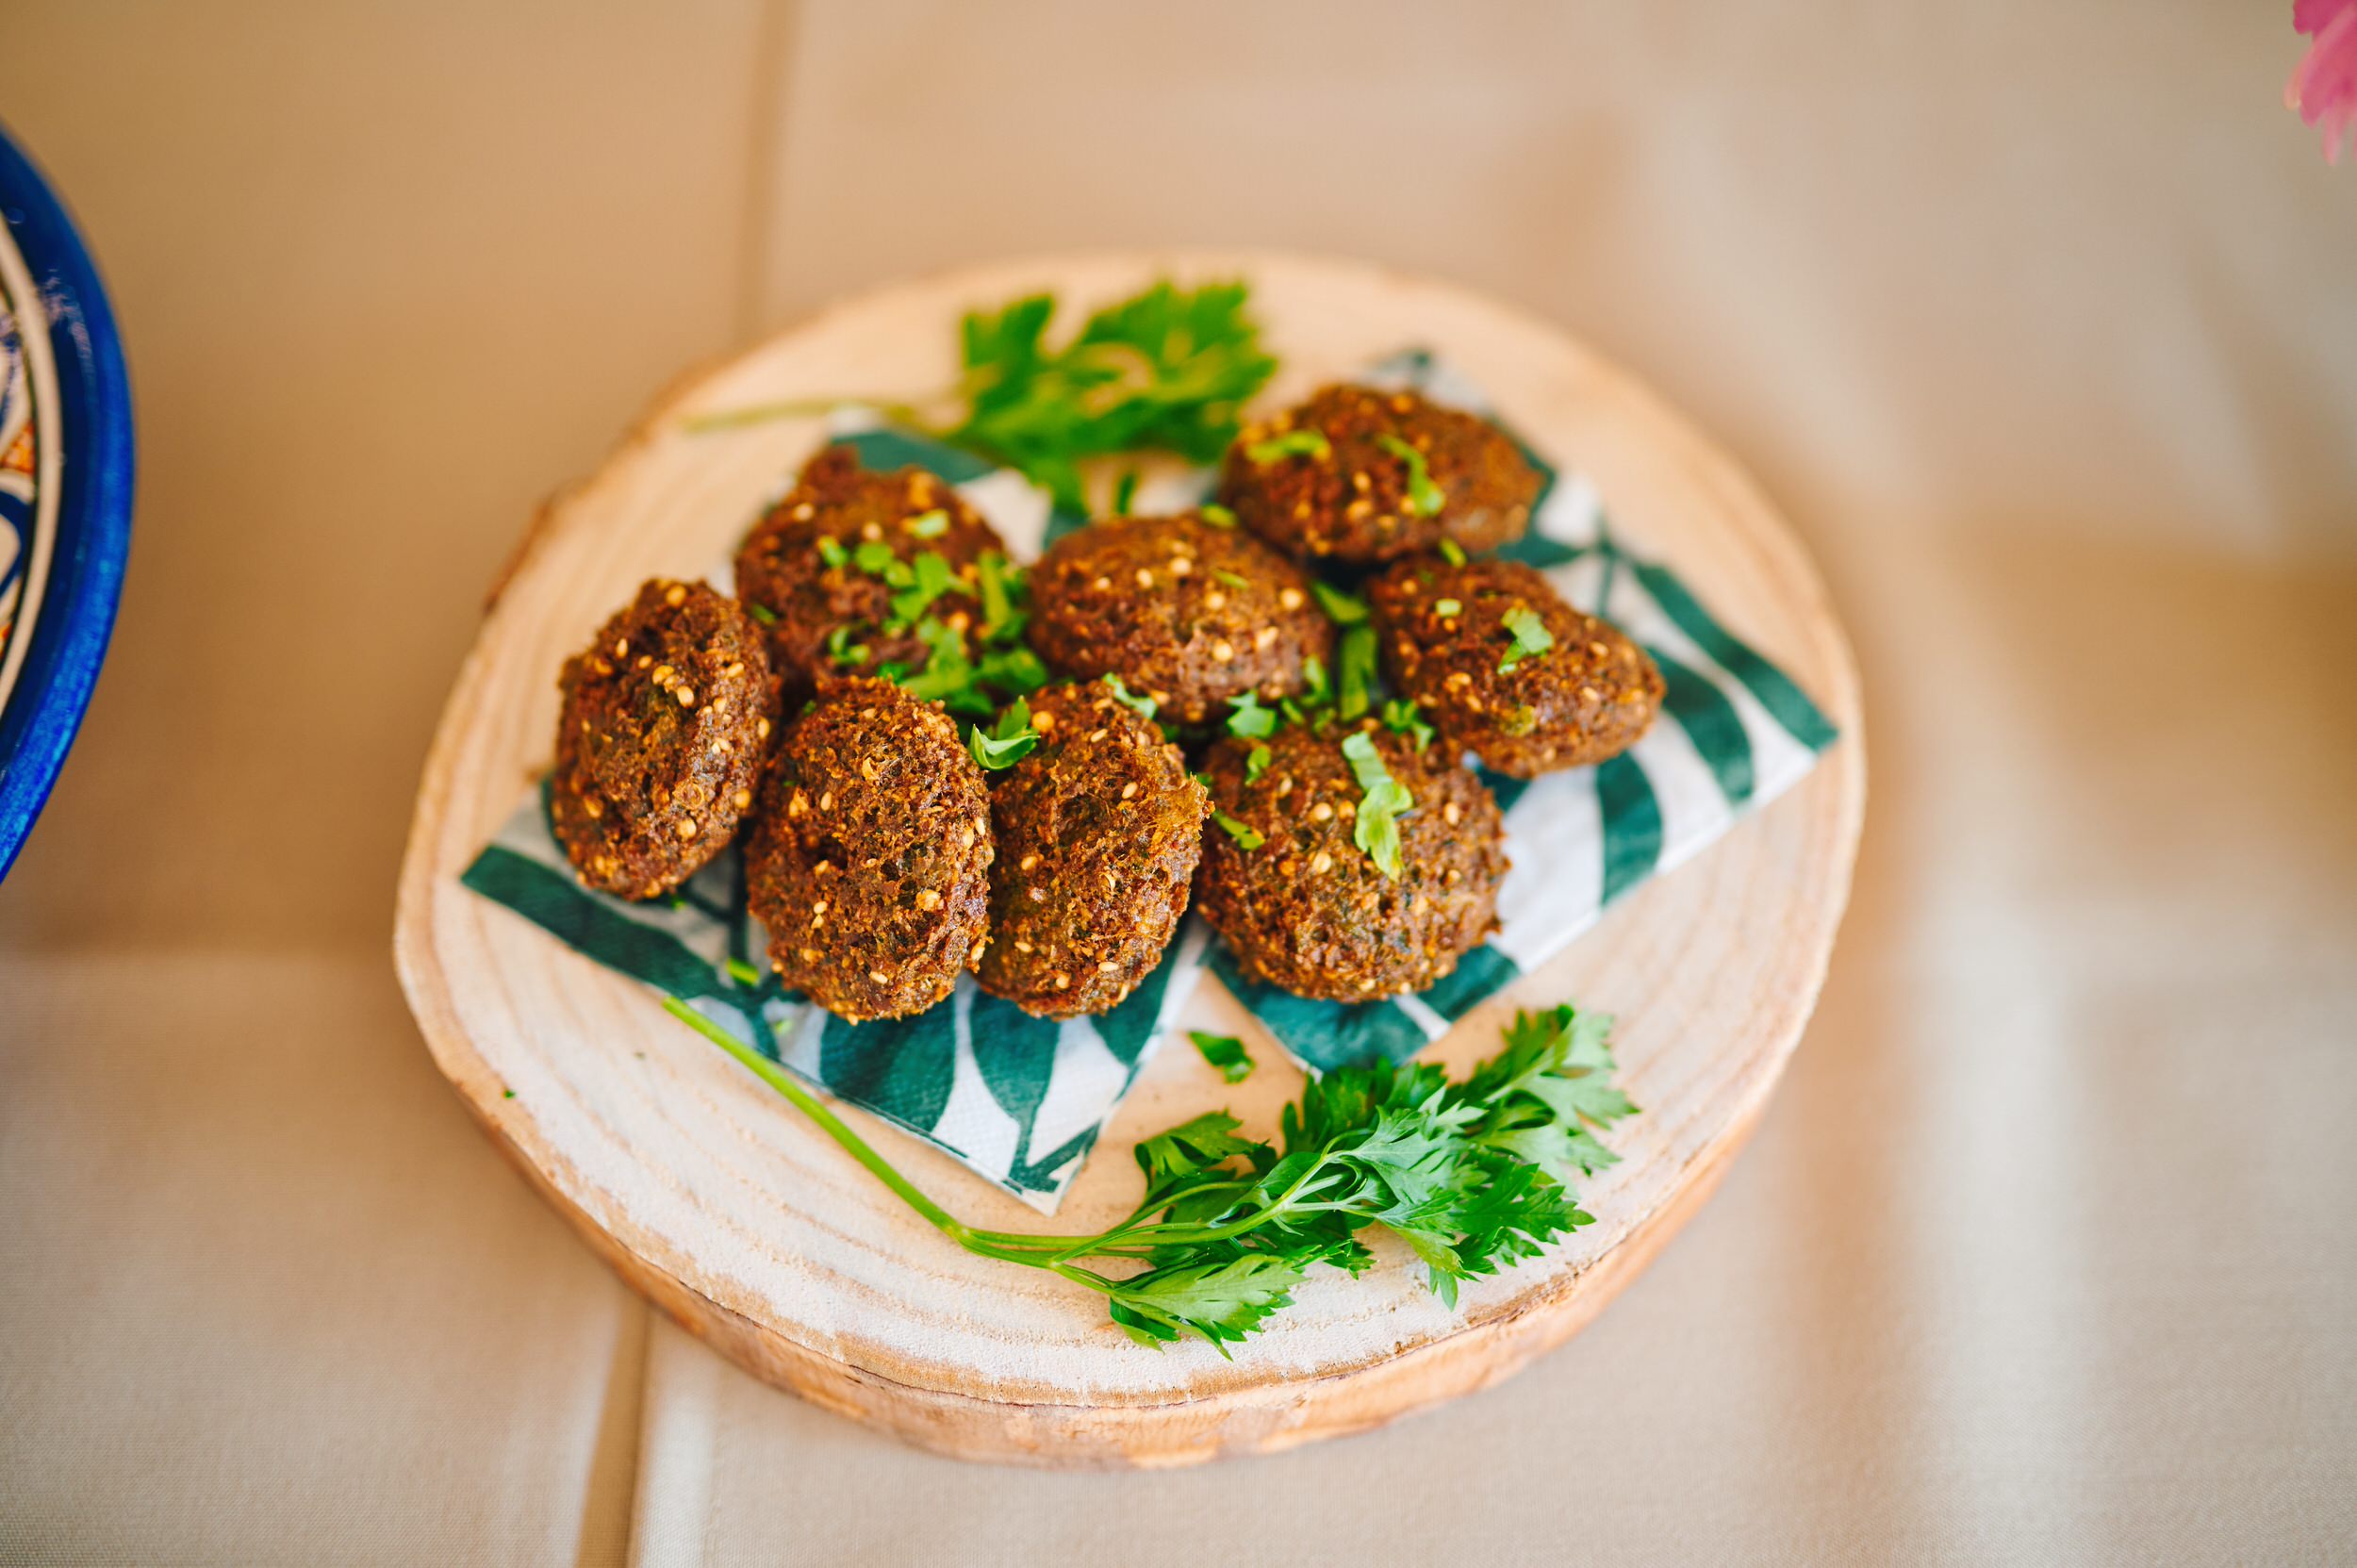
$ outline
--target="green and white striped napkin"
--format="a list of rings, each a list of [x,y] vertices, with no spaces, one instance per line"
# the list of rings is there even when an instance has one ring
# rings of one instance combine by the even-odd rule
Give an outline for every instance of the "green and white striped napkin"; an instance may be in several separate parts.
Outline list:
[[[1315,1071],[1378,1055],[1409,1056],[1515,976],[1558,951],[1621,893],[1693,855],[1746,811],[1789,787],[1835,738],[1833,727],[1786,675],[1716,622],[1666,567],[1629,553],[1613,536],[1592,486],[1557,473],[1525,446],[1548,481],[1526,537],[1506,553],[1544,569],[1573,603],[1611,619],[1649,648],[1669,684],[1662,719],[1631,751],[1607,763],[1527,783],[1488,775],[1505,814],[1512,870],[1500,895],[1501,933],[1425,994],[1358,1005],[1313,1001],[1244,981],[1200,920],[1190,916],[1159,969],[1112,1015],[1060,1023],[1035,1019],[962,979],[950,1001],[915,1018],[849,1024],[784,991],[763,959],[766,938],[745,910],[743,867],[732,850],[670,900],[638,905],[583,889],[550,830],[543,794],[527,799],[461,879],[597,961],[683,999],[788,1069],[914,1132],[1042,1211],[1051,1212],[1197,980],[1206,961],[1296,1062]],[[873,469],[923,466],[960,489],[1024,561],[1083,520],[1058,509],[1024,477],[923,437],[882,426],[865,411],[844,410],[832,431]],[[1364,377],[1486,413],[1479,392],[1421,350],[1386,359]],[[1141,510],[1178,509],[1209,492],[1209,474],[1145,487]]]

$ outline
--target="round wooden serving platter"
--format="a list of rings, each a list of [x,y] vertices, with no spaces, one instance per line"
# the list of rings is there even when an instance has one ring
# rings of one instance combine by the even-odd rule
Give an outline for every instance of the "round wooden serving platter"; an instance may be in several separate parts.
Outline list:
[[[668,396],[597,473],[547,509],[496,598],[449,702],[423,778],[400,889],[395,957],[435,1058],[496,1140],[617,1270],[693,1332],[761,1378],[926,1446],[961,1457],[1064,1466],[1171,1465],[1353,1432],[1496,1381],[1585,1326],[1706,1198],[1753,1126],[1813,1007],[1845,901],[1865,799],[1858,687],[1849,651],[1811,565],[1762,497],[1730,461],[1648,390],[1544,322],[1457,289],[1358,264],[1276,254],[1185,254],[1035,257],[882,289],[836,306]],[[696,575],[719,559],[820,434],[805,420],[689,435],[686,415],[831,394],[901,395],[950,380],[959,311],[1048,287],[1075,309],[1121,295],[1163,273],[1187,281],[1244,276],[1283,371],[1269,398],[1282,402],[1403,345],[1430,345],[1464,371],[1541,451],[1594,479],[1625,542],[1673,566],[1722,619],[1791,672],[1844,733],[1815,772],[1689,865],[1640,888],[1558,959],[1467,1019],[1437,1051],[1457,1071],[1492,1050],[1510,1005],[1573,999],[1617,1015],[1624,1085],[1644,1111],[1610,1135],[1624,1162],[1582,1190],[1597,1224],[1442,1310],[1402,1250],[1357,1281],[1327,1270],[1230,1362],[1198,1342],[1157,1352],[1128,1341],[1094,1296],[1047,1275],[966,1255],[927,1226],[739,1065],[662,1013],[656,997],[458,885],[457,876],[550,756],[559,662],[649,574]],[[849,1119],[960,1216],[994,1229],[1097,1230],[1129,1209],[1139,1181],[1126,1150],[1141,1136],[1220,1104],[1266,1130],[1300,1078],[1210,980],[1189,1006],[1201,1024],[1252,1039],[1261,1071],[1232,1089],[1185,1048],[1160,1051],[1051,1223],[908,1137],[852,1110]]]

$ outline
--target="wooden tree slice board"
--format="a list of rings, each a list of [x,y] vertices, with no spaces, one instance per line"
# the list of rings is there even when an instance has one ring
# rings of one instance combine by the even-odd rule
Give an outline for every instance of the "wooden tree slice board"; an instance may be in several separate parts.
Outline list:
[[[1814,1004],[1846,897],[1866,790],[1857,681],[1846,641],[1805,553],[1737,467],[1645,388],[1545,323],[1458,289],[1358,264],[1284,255],[1182,253],[1037,257],[885,289],[833,307],[669,395],[597,473],[547,508],[494,602],[450,700],[421,784],[399,894],[396,963],[435,1059],[496,1140],[623,1277],[741,1366],[816,1402],[957,1457],[1065,1466],[1174,1465],[1353,1432],[1498,1380],[1587,1324],[1705,1199],[1755,1122]],[[1598,1223],[1442,1310],[1402,1250],[1357,1281],[1326,1270],[1231,1361],[1195,1342],[1156,1353],[1109,1325],[1100,1299],[1043,1273],[968,1256],[923,1223],[741,1066],[661,1012],[653,992],[596,966],[456,881],[551,753],[558,664],[649,574],[698,574],[718,560],[820,435],[816,421],[788,421],[715,436],[684,433],[683,416],[754,404],[842,394],[903,395],[949,381],[960,309],[1049,287],[1075,306],[1115,297],[1162,273],[1190,281],[1244,275],[1284,370],[1269,397],[1285,401],[1398,347],[1428,344],[1466,371],[1543,453],[1596,481],[1624,541],[1673,565],[1723,620],[1792,673],[1844,734],[1809,777],[1687,866],[1640,888],[1558,959],[1469,1017],[1435,1052],[1456,1071],[1492,1051],[1510,1006],[1571,999],[1619,1015],[1624,1082],[1644,1112],[1612,1132],[1624,1162],[1582,1190]],[[1126,1150],[1142,1135],[1222,1104],[1264,1130],[1301,1081],[1229,998],[1207,980],[1189,1020],[1253,1039],[1261,1070],[1231,1089],[1183,1046],[1157,1054],[1051,1223],[920,1144],[854,1110],[846,1115],[920,1184],[971,1222],[997,1229],[1095,1230],[1128,1212],[1140,1183]]]

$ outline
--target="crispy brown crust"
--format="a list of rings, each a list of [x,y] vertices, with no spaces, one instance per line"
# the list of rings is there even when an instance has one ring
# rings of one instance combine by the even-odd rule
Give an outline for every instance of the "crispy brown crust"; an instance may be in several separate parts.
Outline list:
[[[1060,1018],[1107,1012],[1124,1000],[1159,962],[1185,910],[1200,855],[1209,797],[1155,725],[1094,684],[1052,686],[1030,698],[1033,726],[1043,737],[1032,752],[992,781],[990,804],[998,854],[992,870],[990,942],[976,970],[982,988],[1037,1015]]]
[[[741,605],[703,584],[654,579],[643,585],[631,604],[608,620],[590,646],[568,660],[559,678],[563,697],[551,793],[552,824],[585,886],[640,900],[667,893],[716,857],[731,840],[752,800],[775,712],[762,630]]]
[[[1292,556],[1374,563],[1452,539],[1469,553],[1493,549],[1523,535],[1541,481],[1510,439],[1486,420],[1426,401],[1414,391],[1385,392],[1351,384],[1323,388],[1301,404],[1244,429],[1225,457],[1219,499],[1256,535]],[[1424,454],[1428,476],[1445,495],[1438,512],[1419,516],[1411,508],[1410,464],[1385,445],[1385,437],[1403,440]],[[1316,431],[1326,437],[1329,451],[1254,458],[1251,448],[1294,431]]]
[[[887,682],[857,678],[829,684],[805,712],[783,726],[746,850],[749,905],[768,933],[771,963],[786,982],[830,1011],[851,1020],[918,1014],[949,995],[959,973],[981,955],[993,845],[983,782],[947,714]]]
[[[1519,562],[1486,560],[1453,568],[1437,555],[1400,561],[1370,585],[1368,593],[1387,677],[1401,694],[1412,699],[1452,749],[1475,751],[1486,767],[1522,779],[1598,762],[1625,751],[1652,724],[1666,689],[1660,673],[1645,652],[1613,625],[1572,608],[1539,571]],[[1552,648],[1499,668],[1516,639],[1505,618],[1517,607],[1536,613],[1555,640]],[[1438,607],[1453,599],[1458,613],[1442,615]]]
[[[1192,726],[1221,716],[1228,700],[1249,690],[1273,700],[1304,689],[1303,660],[1310,654],[1331,664],[1334,629],[1311,599],[1310,581],[1298,567],[1248,536],[1187,514],[1176,517],[1114,519],[1090,524],[1056,541],[1031,570],[1030,646],[1057,672],[1082,682],[1117,674],[1130,690],[1157,701],[1162,718]]]
[[[933,551],[960,571],[962,585],[936,599],[930,612],[953,626],[978,613],[972,591],[976,564],[985,553],[1004,553],[1003,543],[987,522],[941,479],[913,466],[887,474],[865,470],[851,448],[836,444],[820,450],[805,466],[794,489],[774,505],[741,545],[734,568],[737,594],[775,617],[768,628],[771,660],[787,701],[798,701],[832,676],[872,670],[887,661],[921,668],[927,652],[912,629],[885,632],[896,589],[851,563],[830,568],[820,553],[820,539],[830,537],[849,552],[865,541],[882,541],[903,562]],[[825,644],[837,626],[870,650],[867,661],[849,670],[833,668]],[[947,527],[930,538],[909,532],[909,522],[937,509],[947,514]]]
[[[1211,748],[1205,767],[1217,808],[1264,835],[1261,847],[1246,850],[1222,827],[1207,831],[1196,904],[1247,974],[1305,997],[1351,1001],[1425,989],[1452,971],[1461,955],[1494,932],[1496,892],[1508,867],[1500,814],[1490,792],[1469,769],[1450,764],[1437,744],[1419,754],[1409,740],[1371,722],[1365,725],[1393,779],[1410,790],[1415,808],[1400,820],[1402,875],[1390,881],[1354,842],[1354,821],[1363,792],[1339,745],[1347,729],[1322,734],[1289,726],[1265,741],[1272,757],[1256,784],[1244,783],[1253,741],[1230,737]]]

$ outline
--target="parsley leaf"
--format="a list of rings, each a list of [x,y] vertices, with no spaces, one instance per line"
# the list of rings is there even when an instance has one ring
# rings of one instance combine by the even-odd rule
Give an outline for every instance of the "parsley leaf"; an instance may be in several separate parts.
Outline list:
[[[1116,700],[1149,720],[1155,717],[1158,705],[1154,699],[1131,693],[1118,674],[1107,673],[1101,679]]]
[[[847,565],[850,557],[839,540],[832,536],[823,535],[818,537],[816,547],[823,563],[829,569],[839,569]]]
[[[755,602],[746,601],[746,607],[755,620],[765,626],[776,625],[779,618],[776,613],[766,605]]]
[[[1224,1081],[1231,1084],[1243,1081],[1251,1076],[1255,1065],[1241,1040],[1237,1037],[1216,1035],[1190,1030],[1189,1036],[1206,1062],[1221,1072]]]
[[[1518,605],[1508,610],[1503,617],[1503,624],[1512,635],[1514,641],[1503,657],[1498,668],[1500,673],[1510,671],[1525,657],[1541,654],[1555,646],[1555,638],[1537,613],[1525,606]]]
[[[1112,500],[1112,512],[1113,516],[1126,517],[1131,515],[1136,493],[1140,480],[1140,470],[1131,468],[1123,472],[1117,480]]]
[[[929,652],[924,668],[898,681],[907,691],[924,701],[946,701],[964,695],[972,685],[973,673],[963,634],[928,616],[915,628],[916,635]]]
[[[1438,549],[1450,567],[1462,568],[1467,564],[1468,557],[1462,548],[1455,539],[1444,536],[1441,539]]]
[[[1374,625],[1364,622],[1348,627],[1342,635],[1337,653],[1337,715],[1344,720],[1353,720],[1367,713],[1376,661],[1376,634]]]
[[[1339,625],[1349,626],[1365,622],[1370,616],[1369,606],[1363,599],[1342,591],[1322,581],[1312,581],[1312,591],[1327,617]]]
[[[1078,464],[1090,457],[1146,449],[1167,450],[1197,465],[1214,462],[1236,437],[1239,410],[1273,374],[1277,361],[1261,350],[1244,283],[1213,284],[1187,291],[1165,280],[1091,315],[1070,345],[1051,348],[1045,338],[1056,307],[1053,295],[1029,295],[997,311],[968,314],[962,322],[962,388],[969,403],[964,418],[939,435],[1027,474],[1072,511],[1089,511]]]
[[[1404,699],[1393,699],[1385,703],[1382,712],[1383,722],[1393,732],[1409,735],[1416,750],[1420,752],[1426,750],[1435,734],[1434,727],[1421,719],[1419,706],[1414,701]]]
[[[1273,759],[1273,753],[1270,748],[1264,745],[1252,747],[1246,760],[1245,782],[1247,785],[1257,783]]]
[[[1275,711],[1262,705],[1256,691],[1248,690],[1228,700],[1232,711],[1227,721],[1227,730],[1230,734],[1245,738],[1262,738],[1272,734],[1277,726],[1277,716]]]
[[[897,622],[909,623],[916,621],[939,596],[956,584],[956,574],[945,556],[928,550],[915,556],[910,566],[911,581],[892,601],[892,616]]]
[[[949,517],[946,509],[934,508],[910,518],[901,524],[906,531],[918,538],[929,539],[939,537],[948,530]]]
[[[830,662],[839,667],[854,667],[865,664],[871,656],[871,651],[866,644],[850,642],[851,631],[849,625],[837,625],[830,630],[825,646]]]
[[[1027,701],[1020,697],[1000,715],[995,725],[987,728],[978,722],[968,733],[968,749],[976,763],[987,772],[1009,767],[1034,749],[1040,737],[1031,725],[1031,716]]]
[[[1206,521],[1216,527],[1224,529],[1233,529],[1239,524],[1236,516],[1229,508],[1215,503],[1205,503],[1197,508],[1198,515]]]
[[[1369,733],[1362,729],[1344,738],[1341,748],[1364,793],[1357,811],[1354,826],[1354,844],[1371,859],[1385,877],[1396,881],[1402,874],[1401,850],[1396,818],[1413,807],[1412,794],[1391,776]]]
[[[1213,821],[1233,839],[1241,850],[1249,852],[1264,846],[1265,836],[1242,820],[1223,812],[1213,811]]]
[[[1247,444],[1244,450],[1246,457],[1255,465],[1268,465],[1294,455],[1306,456],[1322,461],[1331,457],[1331,445],[1323,432],[1313,428],[1300,428]]]
[[[1305,686],[1302,701],[1305,705],[1317,706],[1325,703],[1331,698],[1331,687],[1325,665],[1317,655],[1306,655],[1301,666]]]
[[[977,569],[983,619],[980,633],[986,643],[1009,642],[1021,634],[1026,615],[1015,607],[1016,593],[1023,586],[1021,570],[1011,568],[1005,557],[995,551],[981,554]]]
[[[867,540],[860,543],[852,553],[852,559],[860,570],[870,575],[882,576],[900,564],[898,558],[890,547],[880,540]]]
[[[1408,441],[1393,434],[1385,433],[1376,437],[1378,444],[1407,467],[1407,509],[1412,516],[1426,517],[1436,515],[1445,505],[1445,491],[1430,477],[1425,454]]]

